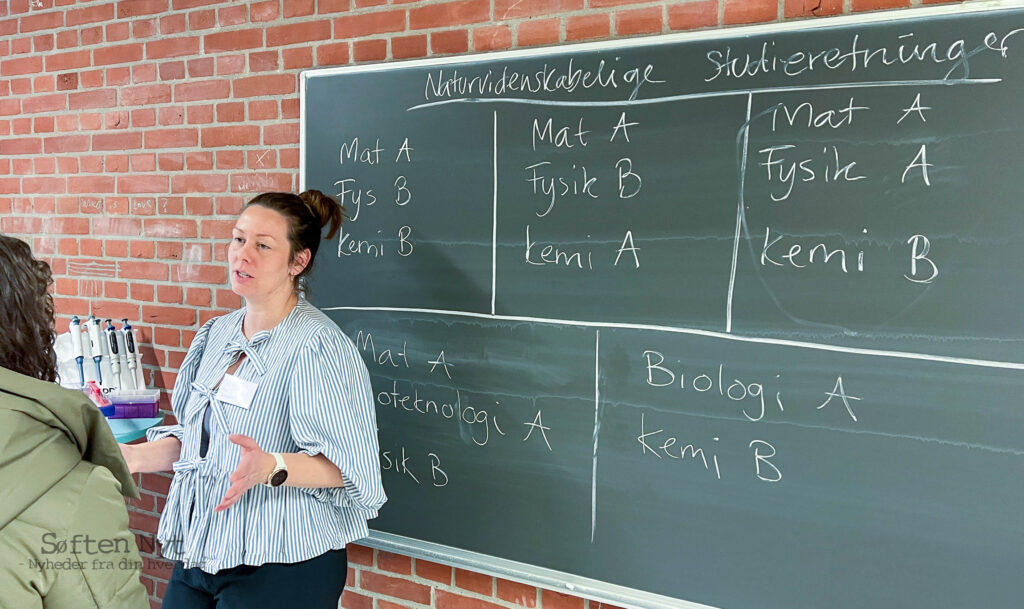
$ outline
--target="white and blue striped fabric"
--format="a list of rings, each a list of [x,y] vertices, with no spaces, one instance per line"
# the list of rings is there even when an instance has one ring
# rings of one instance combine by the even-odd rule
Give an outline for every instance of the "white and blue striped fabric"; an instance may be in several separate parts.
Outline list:
[[[368,372],[352,341],[328,317],[302,298],[278,326],[247,339],[242,332],[243,309],[208,321],[197,334],[181,366],[172,395],[172,409],[180,424],[149,429],[149,442],[173,435],[182,442],[181,452],[158,529],[163,556],[210,573],[240,565],[301,562],[367,536],[367,520],[375,517],[386,498],[381,482],[375,412]],[[340,469],[345,487],[324,489],[256,485],[226,511],[213,512],[230,485],[228,477],[237,465],[241,449],[227,439],[232,433],[250,436],[267,452],[322,454]],[[234,374],[259,385],[249,409],[216,400],[215,387],[242,352],[247,356]],[[208,406],[212,409],[209,449],[205,458],[199,456],[203,416]]]

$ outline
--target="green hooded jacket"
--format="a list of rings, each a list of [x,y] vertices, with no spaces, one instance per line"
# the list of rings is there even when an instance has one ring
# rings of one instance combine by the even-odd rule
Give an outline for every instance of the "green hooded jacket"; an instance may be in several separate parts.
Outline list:
[[[138,497],[138,491],[103,415],[83,394],[0,368],[0,609],[62,608],[149,609],[146,590],[139,580],[141,562],[134,536],[129,529],[127,510],[122,496]]]

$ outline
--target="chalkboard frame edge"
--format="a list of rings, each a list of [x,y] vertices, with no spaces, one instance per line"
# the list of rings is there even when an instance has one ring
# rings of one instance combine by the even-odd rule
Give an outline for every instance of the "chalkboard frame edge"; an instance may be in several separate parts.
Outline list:
[[[367,547],[434,562],[553,591],[602,603],[607,603],[626,609],[721,609],[711,606],[666,596],[547,568],[444,545],[371,529],[369,536],[355,542]]]

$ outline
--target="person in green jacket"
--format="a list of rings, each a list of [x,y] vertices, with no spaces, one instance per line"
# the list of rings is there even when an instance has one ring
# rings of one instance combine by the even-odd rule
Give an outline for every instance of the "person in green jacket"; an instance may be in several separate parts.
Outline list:
[[[64,608],[149,609],[147,593],[139,578],[141,562],[122,495],[138,497],[138,492],[105,419],[83,393],[64,389],[55,384],[57,369],[54,347],[54,307],[48,288],[52,280],[49,265],[33,258],[27,243],[0,234],[0,609]]]

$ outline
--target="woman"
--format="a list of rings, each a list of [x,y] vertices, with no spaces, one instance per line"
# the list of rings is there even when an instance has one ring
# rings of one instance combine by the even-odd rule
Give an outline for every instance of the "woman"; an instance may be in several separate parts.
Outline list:
[[[138,493],[103,415],[82,393],[56,386],[57,369],[54,348],[54,307],[48,288],[52,280],[49,265],[32,257],[28,244],[0,234],[0,352],[0,608],[149,608],[146,591],[139,579],[140,559],[122,495],[138,497]]]
[[[331,320],[301,297],[299,285],[310,271],[320,243],[322,229],[329,225],[328,239],[337,232],[344,212],[338,203],[314,190],[300,194],[266,193],[251,199],[237,220],[228,254],[231,289],[246,300],[244,308],[205,323],[196,335],[179,370],[172,396],[172,407],[179,424],[151,429],[145,444],[122,447],[131,472],[175,471],[158,532],[165,556],[177,561],[163,603],[164,609],[230,607],[301,607],[305,609],[336,609],[348,573],[344,546],[367,535],[367,522],[386,500],[380,479],[375,416],[368,372],[353,344]]]

